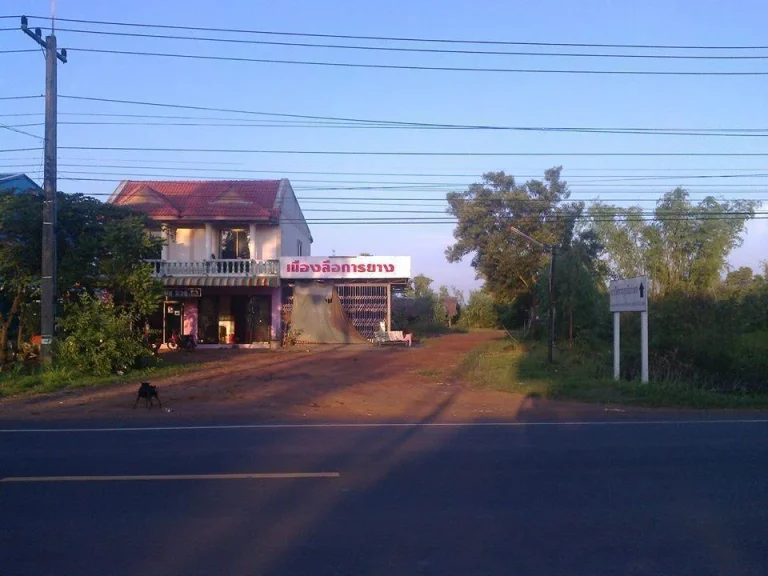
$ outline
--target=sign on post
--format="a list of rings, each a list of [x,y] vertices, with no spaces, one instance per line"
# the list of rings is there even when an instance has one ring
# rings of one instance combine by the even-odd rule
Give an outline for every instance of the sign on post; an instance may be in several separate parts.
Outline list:
[[[647,277],[638,277],[636,278],[626,279],[611,281],[610,286],[610,308],[611,312],[647,312]]]
[[[641,312],[641,381],[645,383],[649,380],[648,368],[648,280],[646,276],[610,281],[610,309],[613,314],[614,342],[614,379],[618,380],[620,376],[620,312]]]

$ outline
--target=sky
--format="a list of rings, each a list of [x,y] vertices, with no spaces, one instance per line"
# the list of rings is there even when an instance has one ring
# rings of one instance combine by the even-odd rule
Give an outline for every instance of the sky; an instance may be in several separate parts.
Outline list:
[[[59,64],[59,190],[107,197],[121,179],[186,178],[290,178],[308,218],[435,218],[446,205],[434,201],[450,190],[463,190],[485,172],[503,170],[522,181],[543,176],[544,169],[561,164],[574,198],[651,207],[660,195],[680,184],[696,199],[709,195],[767,200],[768,157],[706,157],[568,156],[564,154],[601,152],[764,153],[763,138],[463,130],[402,130],[263,125],[266,117],[75,100],[64,96],[92,97],[275,113],[432,123],[532,126],[682,128],[766,128],[768,76],[655,76],[548,74],[377,69],[171,58],[87,52],[83,48],[266,59],[456,67],[620,70],[715,71],[768,70],[768,60],[660,60],[386,52],[91,35],[71,30],[100,30],[290,42],[536,52],[679,54],[735,54],[768,56],[768,51],[689,51],[482,45],[452,45],[120,28],[59,21],[57,27],[58,46],[69,48],[68,64]],[[436,1],[338,2],[148,0],[57,0],[55,10],[59,18],[180,25],[285,32],[537,42],[703,45],[766,45],[764,25],[768,12],[766,2],[567,0],[528,2]],[[412,255],[414,273],[424,273],[440,283],[468,290],[480,286],[468,261],[449,265],[443,253],[453,240],[451,224],[311,224],[314,255]],[[40,136],[44,100],[6,100],[2,97],[43,94],[45,67],[42,53],[1,53],[36,47],[18,28],[18,19],[0,19],[0,123]],[[425,156],[70,150],[65,147],[192,148],[300,151],[477,152],[542,153],[547,156]],[[0,149],[36,148],[25,152],[0,152],[0,172],[26,172],[39,180],[42,161],[41,140],[0,128]],[[731,265],[757,267],[768,255],[768,219],[751,221],[743,245],[730,256]],[[80,113],[209,116],[237,126],[157,126],[135,117],[75,116]],[[51,0],[0,0],[0,15],[51,16]],[[136,125],[67,124],[68,122],[144,122]],[[50,20],[33,19],[31,26],[50,26]],[[739,178],[691,178],[738,174]],[[627,177],[651,177],[655,179],[626,182]],[[195,122],[156,118],[156,122]]]

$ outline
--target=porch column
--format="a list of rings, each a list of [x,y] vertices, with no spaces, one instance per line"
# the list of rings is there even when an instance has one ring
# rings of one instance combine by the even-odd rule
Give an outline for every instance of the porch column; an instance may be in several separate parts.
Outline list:
[[[213,228],[211,224],[207,223],[205,225],[205,251],[204,260],[208,260],[211,259],[211,255],[214,254],[213,243]]]
[[[169,246],[170,240],[169,227],[163,226],[161,230],[161,236],[164,242],[162,248],[161,259],[164,261],[168,261],[170,252]]]
[[[249,226],[249,237],[248,241],[249,253],[249,258],[252,260],[260,259],[260,255],[257,254],[256,235],[256,226],[253,222]]]

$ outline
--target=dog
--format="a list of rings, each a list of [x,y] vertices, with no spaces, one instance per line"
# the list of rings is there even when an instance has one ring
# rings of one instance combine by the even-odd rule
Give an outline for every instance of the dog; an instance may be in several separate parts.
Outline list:
[[[160,408],[163,408],[158,393],[158,387],[152,385],[148,382],[142,382],[138,390],[136,401],[133,408],[135,409],[140,399],[144,397],[147,410],[153,407],[153,398],[157,399]]]

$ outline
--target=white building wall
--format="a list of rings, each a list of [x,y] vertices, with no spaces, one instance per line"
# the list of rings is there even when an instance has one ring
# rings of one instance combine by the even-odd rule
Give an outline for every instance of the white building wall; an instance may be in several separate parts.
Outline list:
[[[191,254],[192,240],[191,229],[177,228],[169,243],[169,260],[176,261],[187,261],[192,260]]]
[[[251,258],[257,260],[270,260],[279,258],[280,254],[280,229],[276,226],[266,227],[262,225],[257,225],[251,228],[250,234],[252,235],[251,244],[255,248],[255,253],[251,254]]]
[[[173,240],[173,234],[171,234],[171,238],[168,243],[167,258],[170,261],[195,261],[204,260],[210,258],[210,254],[206,254],[205,243],[205,233],[203,229],[178,228],[175,231],[175,243]]]
[[[284,179],[281,183],[276,205],[280,210],[280,245],[279,256],[299,256],[298,243],[300,240],[302,248],[301,255],[306,256],[311,255],[311,249],[312,237],[295,194],[288,180]]]

